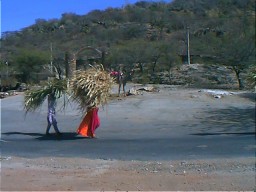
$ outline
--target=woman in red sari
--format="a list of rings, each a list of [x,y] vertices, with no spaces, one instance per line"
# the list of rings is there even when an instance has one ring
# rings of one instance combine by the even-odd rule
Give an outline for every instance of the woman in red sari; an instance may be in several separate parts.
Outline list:
[[[86,137],[95,138],[95,130],[99,127],[100,123],[100,120],[98,114],[98,108],[96,107],[89,109],[86,114],[79,126],[77,130],[77,133],[81,135]]]

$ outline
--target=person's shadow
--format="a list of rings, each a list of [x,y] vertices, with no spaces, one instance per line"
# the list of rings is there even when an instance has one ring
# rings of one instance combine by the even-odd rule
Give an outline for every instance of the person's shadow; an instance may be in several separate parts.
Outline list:
[[[5,133],[1,133],[4,135],[25,135],[35,137],[35,139],[40,140],[73,140],[84,139],[88,139],[88,137],[85,137],[81,136],[74,132],[62,132],[61,135],[58,135],[54,133],[49,134],[49,135],[38,133],[33,133],[17,132],[7,132]]]

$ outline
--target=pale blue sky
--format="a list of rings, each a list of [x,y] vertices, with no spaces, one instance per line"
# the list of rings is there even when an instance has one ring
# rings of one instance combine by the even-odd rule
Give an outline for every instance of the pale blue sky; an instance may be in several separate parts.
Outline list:
[[[103,10],[110,7],[121,7],[127,3],[131,3],[132,4],[141,0],[0,0],[1,6],[0,4],[1,14],[1,32],[12,31],[16,31],[34,24],[36,19],[46,19],[46,20],[55,18],[59,19],[63,13],[74,13],[80,15],[84,15],[91,11],[96,9]],[[170,2],[170,0],[165,0],[166,2]],[[153,1],[149,0],[147,1]]]

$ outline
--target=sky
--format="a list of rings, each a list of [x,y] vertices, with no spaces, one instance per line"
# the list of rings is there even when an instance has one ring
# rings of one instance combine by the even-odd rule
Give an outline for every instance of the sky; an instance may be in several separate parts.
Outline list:
[[[1,33],[8,31],[17,31],[34,24],[36,19],[47,19],[45,20],[54,19],[60,19],[63,13],[74,13],[78,15],[84,15],[93,10],[104,10],[110,7],[119,8],[123,6],[128,3],[133,4],[141,0],[0,0],[0,6],[1,14],[0,19],[1,23],[0,28]],[[165,0],[166,2],[170,2],[170,0]],[[152,1],[154,0],[147,0]]]

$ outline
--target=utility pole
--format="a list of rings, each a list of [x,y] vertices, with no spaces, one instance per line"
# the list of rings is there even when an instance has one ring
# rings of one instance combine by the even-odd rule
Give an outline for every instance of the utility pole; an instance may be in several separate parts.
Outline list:
[[[189,34],[189,27],[187,27],[187,61],[189,66],[190,64],[190,40],[189,37],[190,39]]]
[[[9,77],[9,64],[7,60],[5,63],[7,66],[7,80]]]
[[[53,72],[53,56],[52,52],[53,52],[52,42],[51,41],[50,48],[51,53],[50,58],[50,71],[52,75]]]

